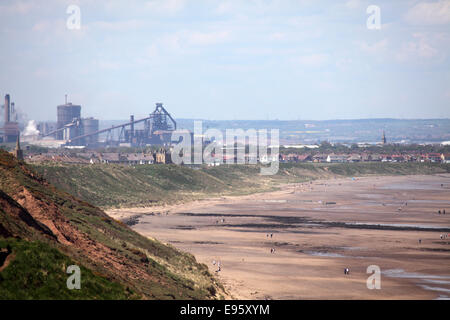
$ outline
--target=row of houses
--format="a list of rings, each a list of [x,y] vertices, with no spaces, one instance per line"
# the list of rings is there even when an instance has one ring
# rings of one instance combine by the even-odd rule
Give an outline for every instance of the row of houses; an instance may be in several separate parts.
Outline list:
[[[317,162],[340,163],[363,162],[422,162],[445,163],[450,163],[450,153],[441,153],[413,154],[395,154],[391,155],[387,154],[318,154],[311,155],[311,154],[292,154],[280,155],[280,162]]]
[[[134,165],[171,163],[170,152],[163,149],[161,149],[152,153],[102,153],[98,152],[86,153],[42,153],[28,156],[25,160],[28,162],[55,162],[79,164],[93,164],[97,163]]]
[[[28,156],[24,159],[28,162],[55,162],[79,164],[93,164],[97,163],[135,165],[171,163],[171,152],[162,148],[152,153],[102,153],[98,152],[86,153],[42,153]],[[279,161],[284,163],[301,162],[347,163],[358,162],[419,162],[450,163],[450,153],[443,154],[439,153],[415,154],[344,154],[292,154],[279,154]],[[275,162],[277,159],[277,155],[263,155],[261,156],[245,154],[242,163],[265,163]],[[223,163],[241,163],[238,159],[236,155],[225,155],[213,155],[211,159],[207,161],[209,165],[219,165]]]

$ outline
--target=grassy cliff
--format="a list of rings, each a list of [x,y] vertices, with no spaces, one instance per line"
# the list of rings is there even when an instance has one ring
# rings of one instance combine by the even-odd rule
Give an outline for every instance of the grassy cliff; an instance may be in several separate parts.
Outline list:
[[[122,223],[112,219],[97,207],[55,187],[25,163],[17,161],[12,155],[0,150],[0,299],[211,299],[224,297],[225,293],[222,287],[209,272],[207,266],[197,263],[193,256],[154,240],[143,237]],[[68,276],[65,267],[71,264],[79,265],[82,271],[82,290],[68,290],[65,283]]]
[[[58,187],[81,199],[103,207],[134,206],[148,206],[154,204],[170,203],[202,198],[211,196],[243,194],[271,190],[281,183],[290,182],[299,182],[322,178],[373,175],[390,175],[429,174],[450,172],[450,165],[446,164],[418,163],[363,163],[321,164],[306,163],[290,164],[281,164],[278,173],[273,176],[263,176],[259,175],[260,168],[255,165],[226,165],[214,167],[205,167],[193,169],[185,166],[167,165],[148,165],[134,166],[106,165],[102,164],[91,165],[42,164],[34,165],[34,169]]]
[[[107,278],[101,276],[82,266],[80,271],[81,277],[81,290],[68,290],[66,282],[69,275],[65,272],[68,266],[78,264],[76,262],[48,244],[43,242],[35,241],[31,242],[13,238],[5,239],[0,239],[0,248],[5,248],[10,247],[12,251],[11,257],[8,261],[8,265],[4,270],[0,272],[0,299],[109,299],[124,299],[133,298],[131,291],[127,291],[125,287],[118,282],[109,281]]]

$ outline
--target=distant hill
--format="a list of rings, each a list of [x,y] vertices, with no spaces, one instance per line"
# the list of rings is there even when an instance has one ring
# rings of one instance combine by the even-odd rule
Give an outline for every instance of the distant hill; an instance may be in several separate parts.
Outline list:
[[[56,188],[23,162],[19,162],[10,154],[0,150],[0,299],[208,299],[219,298],[225,295],[223,288],[208,271],[207,266],[197,263],[192,255],[181,252],[172,247],[144,237],[135,232],[123,223],[113,220],[98,208],[67,193]],[[67,290],[66,285],[66,267],[73,264],[80,266],[82,290]]]
[[[313,120],[293,120],[289,121],[273,120],[229,120],[225,121],[203,120],[203,127],[205,131],[208,127],[223,130],[230,128],[241,128],[245,130],[250,128],[259,129],[280,129],[280,140],[282,144],[296,144],[300,143],[309,144],[317,143],[324,141],[346,143],[364,142],[371,143],[380,142],[383,130],[385,131],[388,142],[425,143],[437,143],[450,140],[450,119],[358,119],[354,120],[325,120],[321,121]],[[193,130],[193,119],[177,119],[178,127]]]
[[[201,120],[203,123],[203,130],[210,128],[215,128],[223,131],[227,129],[240,128],[246,130],[251,128],[256,129],[280,129],[280,139],[282,144],[311,144],[323,141],[346,143],[364,142],[371,143],[376,143],[381,141],[382,133],[384,129],[389,143],[395,142],[418,143],[439,143],[443,141],[450,141],[450,119],[399,119],[382,118],[376,119],[324,120],[320,121],[316,120],[207,120]],[[194,119],[176,119],[178,128],[188,129],[193,131],[194,125]],[[101,129],[128,122],[130,120],[103,120],[99,122]]]

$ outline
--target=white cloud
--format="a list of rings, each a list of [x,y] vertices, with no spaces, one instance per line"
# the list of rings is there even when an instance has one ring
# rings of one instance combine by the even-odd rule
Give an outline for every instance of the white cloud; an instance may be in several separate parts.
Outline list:
[[[216,9],[213,11],[218,14],[225,14],[233,12],[234,7],[230,1],[223,1],[221,2],[220,2]]]
[[[139,29],[145,26],[146,25],[145,21],[132,19],[133,20],[113,21],[99,21],[88,24],[88,28],[96,29],[100,29],[106,31],[127,31],[132,30]]]
[[[407,42],[402,45],[401,49],[397,52],[396,57],[399,61],[403,62],[408,61],[419,59],[424,60],[430,59],[435,60],[440,60],[440,55],[439,51],[431,42],[429,35],[425,33],[417,33],[413,35],[413,40]]]
[[[286,40],[287,38],[287,34],[283,32],[276,32],[269,34],[268,38],[270,39],[268,40],[273,40],[277,41],[282,40]]]
[[[318,53],[316,54],[305,55],[295,58],[294,57],[294,62],[296,62],[304,66],[311,67],[320,67],[328,63],[329,59],[329,54]]]
[[[384,54],[387,51],[389,43],[387,39],[384,39],[379,41],[372,44],[365,42],[360,43],[360,46],[361,50],[367,53],[375,55],[380,55]]]
[[[186,2],[185,0],[150,0],[145,3],[145,8],[157,13],[173,14],[177,13],[185,8]]]
[[[34,39],[40,43],[48,45],[52,43],[57,43],[61,44],[61,41],[65,43],[70,43],[74,39],[81,39],[85,37],[87,33],[88,29],[86,25],[81,24],[81,29],[77,30],[69,30],[66,24],[66,20],[62,19],[56,19],[54,20],[44,20],[38,21],[32,25],[31,30],[34,34],[33,35]]]
[[[340,58],[336,63],[336,67],[341,70],[344,71],[350,70],[353,64],[353,60],[350,58]]]
[[[419,25],[427,25],[446,24],[450,24],[450,0],[442,0],[435,2],[421,2],[417,4],[406,13],[405,17],[406,21],[412,24]]]
[[[34,2],[30,1],[15,1],[17,2],[13,2],[10,4],[4,4],[0,5],[0,13],[7,14],[26,14],[30,12],[34,9],[36,8],[36,4]]]
[[[95,63],[98,68],[109,71],[116,71],[121,69],[121,64],[117,62],[102,59],[100,60],[99,60]]]
[[[226,42],[231,39],[231,35],[229,31],[222,31],[202,32],[190,30],[184,30],[173,33],[165,34],[157,38],[149,48],[150,48],[148,53],[154,56],[158,53],[163,52],[179,54],[185,54],[189,52],[195,52],[194,47],[211,46]]]
[[[212,45],[225,42],[229,40],[230,38],[230,32],[226,31],[220,31],[216,32],[193,32],[187,33],[186,37],[189,44],[196,45]]]
[[[362,5],[360,0],[348,0],[345,4],[346,7],[350,9],[356,9],[361,7],[361,5]]]

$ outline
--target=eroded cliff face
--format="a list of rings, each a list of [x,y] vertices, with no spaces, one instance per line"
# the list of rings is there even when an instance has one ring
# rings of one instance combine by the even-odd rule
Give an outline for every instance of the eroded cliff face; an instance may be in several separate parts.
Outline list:
[[[55,188],[44,179],[35,173],[26,165],[0,149],[0,238],[14,237],[30,241],[44,241],[80,263],[106,278],[120,283],[136,292],[141,298],[166,299],[174,298],[193,299],[210,299],[225,295],[222,286],[218,284],[205,265],[198,264],[193,256],[179,251],[174,248],[141,236],[122,223],[111,218],[98,208]]]

